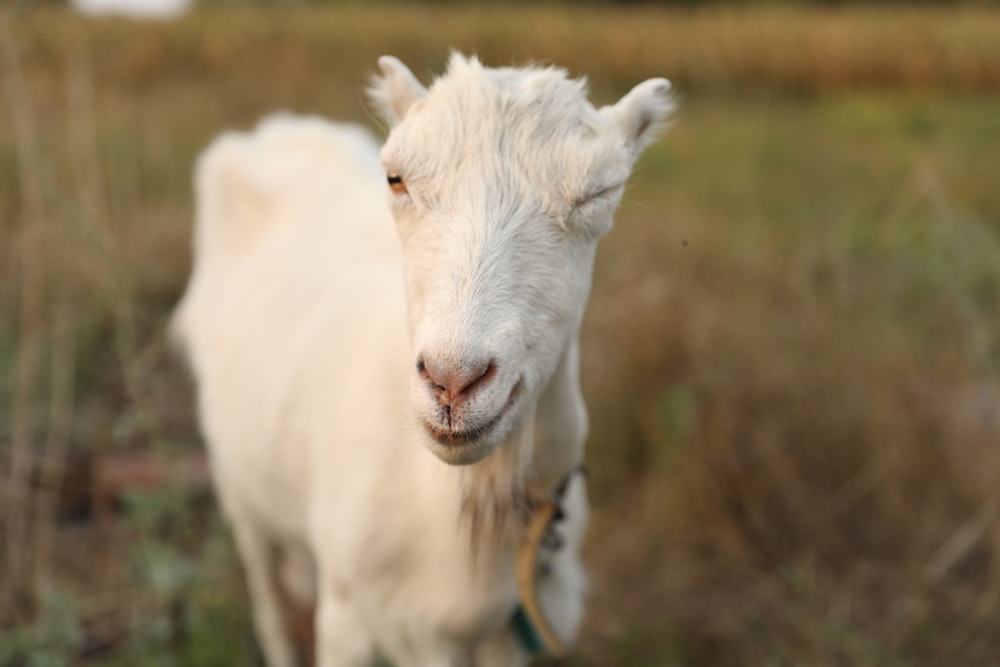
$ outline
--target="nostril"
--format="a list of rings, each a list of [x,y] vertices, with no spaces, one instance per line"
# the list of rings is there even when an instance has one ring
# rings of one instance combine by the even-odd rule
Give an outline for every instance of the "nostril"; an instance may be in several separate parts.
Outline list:
[[[490,382],[496,374],[497,370],[496,364],[491,360],[484,365],[478,370],[478,374],[473,380],[460,390],[459,394],[466,394],[471,393],[480,387]]]

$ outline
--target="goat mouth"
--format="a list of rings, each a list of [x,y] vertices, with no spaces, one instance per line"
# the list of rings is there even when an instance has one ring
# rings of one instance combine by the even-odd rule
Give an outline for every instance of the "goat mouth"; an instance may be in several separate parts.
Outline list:
[[[456,429],[441,425],[424,422],[424,427],[434,440],[442,445],[453,447],[473,443],[483,438],[496,426],[509,411],[516,401],[521,392],[523,381],[518,381],[513,388],[504,406],[494,417],[483,423],[467,429]]]

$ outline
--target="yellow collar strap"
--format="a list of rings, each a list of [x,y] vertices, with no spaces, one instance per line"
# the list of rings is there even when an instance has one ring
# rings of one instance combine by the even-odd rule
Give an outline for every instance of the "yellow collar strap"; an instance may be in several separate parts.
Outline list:
[[[577,474],[586,475],[585,467],[581,464],[574,467],[559,484],[551,497],[536,503],[530,517],[517,555],[516,576],[521,603],[513,620],[515,629],[525,649],[532,653],[544,652],[555,657],[566,655],[567,647],[557,635],[542,608],[537,593],[538,553],[544,547],[557,551],[562,545],[558,536],[553,530],[553,525],[564,517],[563,498],[571,480]]]

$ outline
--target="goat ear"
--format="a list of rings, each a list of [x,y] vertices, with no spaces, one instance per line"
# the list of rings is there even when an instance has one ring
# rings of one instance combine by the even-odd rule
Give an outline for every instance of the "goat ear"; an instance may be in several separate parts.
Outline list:
[[[383,56],[379,58],[378,63],[382,71],[382,76],[375,76],[369,91],[369,96],[384,120],[392,127],[399,123],[413,104],[426,94],[427,90],[401,61],[391,56]]]
[[[651,143],[655,140],[664,126],[667,119],[674,108],[674,104],[669,93],[671,86],[670,82],[663,78],[653,78],[637,85],[617,103],[613,106],[605,107],[602,111],[611,117],[624,135],[626,144],[631,151],[634,160]]]

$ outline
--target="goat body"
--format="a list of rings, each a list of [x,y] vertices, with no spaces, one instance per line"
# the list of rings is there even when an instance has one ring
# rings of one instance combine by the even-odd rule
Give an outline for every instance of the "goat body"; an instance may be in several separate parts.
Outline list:
[[[616,105],[596,110],[586,100],[583,85],[552,69],[490,69],[455,54],[446,73],[428,91],[398,60],[385,57],[371,95],[392,129],[383,151],[363,128],[286,115],[272,116],[250,134],[225,133],[201,156],[196,175],[197,212],[193,276],[171,326],[197,381],[199,413],[220,500],[246,571],[258,637],[271,667],[294,664],[293,650],[283,624],[274,556],[281,553],[287,588],[315,601],[318,664],[367,666],[380,654],[399,665],[521,665],[528,657],[509,621],[520,603],[513,568],[530,506],[568,479],[556,547],[538,555],[540,603],[562,641],[574,638],[582,616],[585,580],[578,557],[588,515],[584,479],[569,476],[582,459],[587,420],[578,380],[577,335],[589,288],[595,242],[607,230],[632,163],[670,109],[665,79],[642,83]]]

